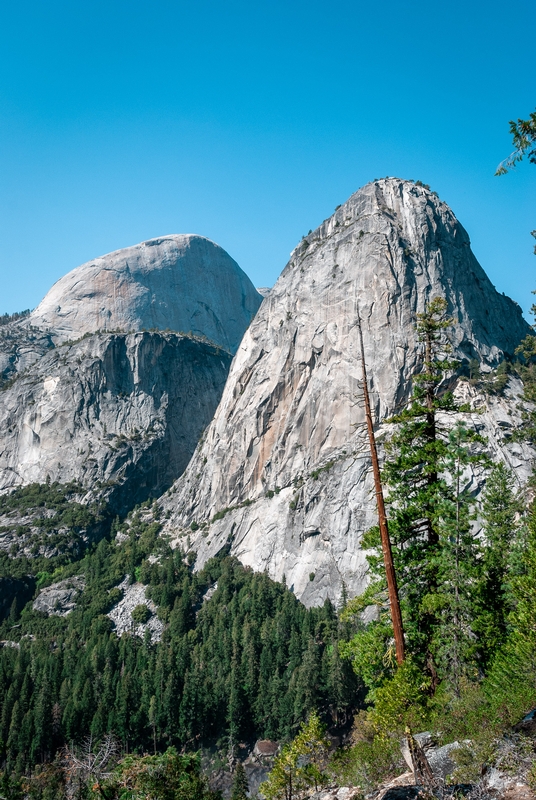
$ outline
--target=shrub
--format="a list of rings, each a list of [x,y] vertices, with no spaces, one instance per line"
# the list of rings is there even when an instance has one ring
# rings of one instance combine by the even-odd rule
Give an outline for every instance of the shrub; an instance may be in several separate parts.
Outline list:
[[[145,624],[151,616],[151,612],[147,605],[143,604],[138,604],[131,613],[132,619],[136,624]]]

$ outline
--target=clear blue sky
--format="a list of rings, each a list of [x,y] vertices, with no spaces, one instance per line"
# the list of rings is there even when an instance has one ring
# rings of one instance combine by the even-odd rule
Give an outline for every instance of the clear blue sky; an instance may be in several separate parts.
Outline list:
[[[257,285],[272,285],[301,236],[331,214],[336,206],[372,178],[390,175],[426,181],[449,204],[469,232],[477,256],[495,284],[528,309],[536,283],[536,263],[530,231],[536,227],[536,166],[525,163],[509,176],[494,178],[495,167],[511,150],[508,120],[527,116],[536,106],[535,36],[536,2],[523,0],[515,4],[485,0],[350,2],[329,3],[319,0],[226,1],[138,0],[7,0],[0,11],[0,313],[35,306],[55,280],[80,263],[102,254],[161,234],[191,232],[208,236],[227,249]]]

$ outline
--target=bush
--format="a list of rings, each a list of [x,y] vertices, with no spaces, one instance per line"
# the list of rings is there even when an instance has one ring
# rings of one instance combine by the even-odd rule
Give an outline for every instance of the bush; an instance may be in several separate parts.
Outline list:
[[[151,612],[147,605],[143,604],[138,604],[131,613],[132,620],[137,624],[144,624],[148,621],[151,616]]]

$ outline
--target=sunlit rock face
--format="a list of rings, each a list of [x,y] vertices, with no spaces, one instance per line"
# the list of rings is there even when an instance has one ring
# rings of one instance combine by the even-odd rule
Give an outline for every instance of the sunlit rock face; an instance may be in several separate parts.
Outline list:
[[[58,340],[73,339],[97,331],[137,332],[143,330],[169,330],[203,336],[231,353],[235,353],[244,332],[263,299],[238,265],[221,247],[208,239],[194,234],[166,236],[113,252],[78,267],[57,281],[30,317],[29,324],[42,329],[50,329]]]
[[[31,316],[0,327],[0,491],[33,482],[78,480],[91,494],[106,498],[115,513],[125,513],[136,503],[164,492],[184,470],[205,427],[210,423],[221,396],[234,352],[262,299],[235,261],[220,247],[202,236],[182,235],[156,239],[106,255],[76,269],[57,282]]]
[[[444,297],[455,322],[452,332],[455,356],[465,363],[477,357],[485,370],[498,364],[505,354],[511,355],[528,329],[518,305],[496,291],[472,253],[468,235],[447,205],[425,187],[397,179],[385,179],[366,185],[298,245],[274,287],[269,292],[237,351],[218,410],[187,470],[163,500],[163,508],[171,515],[164,527],[178,545],[196,549],[200,565],[227,543],[242,562],[286,582],[307,605],[319,604],[327,597],[338,600],[344,583],[352,595],[364,587],[366,562],[359,545],[363,531],[375,523],[375,510],[362,400],[361,370],[356,319],[360,313],[373,405],[380,443],[386,432],[381,422],[402,406],[411,392],[411,378],[418,364],[419,346],[415,332],[416,316],[434,296]],[[515,394],[521,387],[512,381],[509,399],[471,399],[486,404],[486,414],[474,415],[472,422],[492,437],[491,450],[516,468],[521,481],[526,477],[530,453],[520,445],[507,444],[504,433],[516,421]],[[482,486],[483,475],[471,475],[475,492]],[[473,391],[460,383],[459,392]]]

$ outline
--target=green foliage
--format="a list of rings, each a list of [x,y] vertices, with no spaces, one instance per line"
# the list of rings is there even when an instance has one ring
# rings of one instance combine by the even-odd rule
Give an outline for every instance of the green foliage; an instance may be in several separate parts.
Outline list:
[[[404,663],[396,669],[392,677],[384,682],[374,691],[374,706],[368,716],[370,724],[382,737],[389,733],[402,734],[407,726],[414,730],[421,730],[426,727],[431,715],[430,690],[430,680],[423,676],[421,669],[415,665],[411,659],[407,659]]]
[[[206,779],[201,775],[199,760],[195,755],[180,754],[173,748],[169,748],[161,755],[137,757],[132,755],[127,756],[120,761],[111,777],[93,786],[92,797],[99,798],[105,797],[109,800],[218,800],[222,794],[209,790]]]
[[[81,557],[87,546],[87,540],[96,539],[103,535],[109,515],[106,505],[102,503],[83,504],[78,501],[87,491],[75,482],[64,484],[48,481],[42,484],[35,483],[20,487],[0,497],[0,513],[4,518],[3,533],[10,533],[15,541],[11,555],[0,551],[0,576],[20,578],[29,573],[40,573],[40,585],[44,584],[54,571]],[[21,549],[30,552],[21,554]]]
[[[322,472],[326,472],[330,470],[335,464],[337,460],[331,460],[324,465],[312,471],[310,475],[314,480],[318,480],[319,477]]]
[[[505,722],[510,724],[536,705],[536,629],[535,620],[536,598],[536,507],[533,503],[529,514],[527,540],[523,560],[524,572],[512,578],[512,592],[514,607],[508,618],[510,630],[508,638],[503,647],[498,651],[483,685],[483,690],[491,705]]]
[[[500,175],[506,174],[510,170],[526,156],[527,156],[530,162],[536,163],[536,111],[530,114],[527,120],[518,119],[517,121],[510,121],[510,132],[513,138],[514,150],[512,154],[499,165],[495,174]]]
[[[442,680],[447,680],[456,688],[464,671],[473,670],[476,657],[472,625],[475,614],[473,587],[479,569],[480,547],[472,526],[473,502],[462,478],[468,466],[484,462],[482,438],[465,426],[457,417],[466,409],[455,402],[451,394],[440,390],[443,379],[457,364],[450,359],[450,344],[445,331],[453,322],[445,317],[446,302],[437,297],[418,318],[417,331],[422,347],[421,368],[415,376],[412,397],[407,407],[391,421],[398,425],[386,447],[387,455],[382,476],[388,485],[389,527],[404,625],[407,652],[421,672],[430,679],[429,690],[433,695]],[[373,699],[375,690],[394,675],[394,654],[391,643],[392,631],[388,606],[382,549],[378,529],[373,529],[363,539],[363,547],[369,551],[367,556],[371,583],[358,607],[351,602],[344,615],[359,613],[367,606],[377,606],[379,617],[367,626],[363,626],[345,652],[371,691],[369,698]],[[448,426],[443,422],[447,416],[455,419]]]
[[[502,396],[508,383],[509,377],[512,371],[512,366],[507,360],[503,360],[495,369],[487,373],[482,373],[480,369],[480,362],[476,359],[471,359],[469,363],[469,376],[471,384],[476,387],[489,394]]]
[[[516,433],[516,438],[527,441],[532,444],[536,444],[536,411],[534,407],[536,400],[536,336],[531,333],[525,337],[516,350],[516,354],[520,360],[515,366],[523,382],[523,399],[526,403],[522,409],[522,426]],[[532,304],[532,315],[536,314],[536,304]]]
[[[495,654],[505,642],[509,630],[508,615],[513,611],[515,604],[512,582],[520,572],[525,571],[524,530],[519,520],[523,507],[514,492],[513,478],[502,462],[494,466],[488,477],[482,503],[482,518],[485,543],[480,549],[481,554],[479,584],[472,589],[477,593],[478,612],[473,628],[478,637],[482,663],[484,667],[488,665]]]
[[[340,623],[330,602],[320,608],[306,609],[286,587],[241,566],[238,561],[223,554],[195,574],[179,549],[173,551],[158,537],[159,525],[150,509],[139,509],[123,524],[113,525],[128,537],[119,544],[102,539],[83,559],[48,575],[56,581],[74,574],[83,576],[87,585],[69,617],[45,617],[28,606],[22,610],[19,627],[12,630],[12,620],[0,625],[0,639],[16,640],[20,648],[0,648],[0,758],[6,761],[9,771],[25,769],[38,762],[50,761],[61,746],[91,734],[97,739],[112,730],[130,752],[154,751],[172,744],[179,748],[220,739],[290,738],[313,706],[317,706],[326,720],[339,721],[356,705],[358,683],[350,665],[340,658],[339,642],[353,630]],[[106,614],[119,598],[118,585],[126,575],[139,577],[166,627],[160,644],[132,635],[117,637]],[[217,588],[210,600],[203,601],[203,596],[217,581]]]
[[[0,326],[6,325],[10,323],[26,317],[30,315],[31,311],[29,308],[20,312],[15,312],[10,314],[6,313],[0,315]]]
[[[367,711],[361,711],[355,716],[351,737],[351,745],[335,754],[330,766],[330,770],[338,782],[358,786],[365,792],[376,790],[379,785],[391,776],[400,772],[403,764],[398,735],[391,736],[379,733],[370,721]]]
[[[247,800],[249,789],[248,781],[245,769],[242,762],[238,761],[234,772],[232,789],[231,800]]]
[[[139,604],[132,610],[131,615],[133,622],[137,624],[145,624],[151,616],[151,612],[147,605],[143,604]]]
[[[325,728],[321,723],[317,713],[313,710],[306,723],[303,723],[297,736],[289,743],[284,746],[274,762],[273,768],[267,779],[261,786],[261,792],[265,800],[297,800],[306,796],[313,786],[315,791],[326,784],[327,778],[325,770],[329,748],[329,741],[325,735]]]

